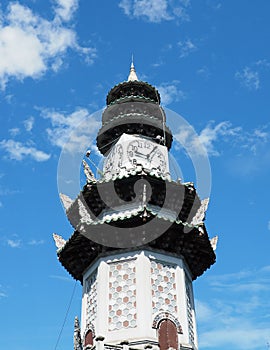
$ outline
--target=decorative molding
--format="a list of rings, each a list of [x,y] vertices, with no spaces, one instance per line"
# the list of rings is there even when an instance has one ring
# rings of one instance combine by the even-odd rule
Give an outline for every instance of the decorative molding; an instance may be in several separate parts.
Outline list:
[[[168,320],[172,321],[175,325],[178,333],[181,334],[183,334],[182,328],[179,321],[171,314],[168,312],[160,312],[160,313],[156,315],[153,321],[152,328],[157,329],[158,329],[159,325],[162,320]]]

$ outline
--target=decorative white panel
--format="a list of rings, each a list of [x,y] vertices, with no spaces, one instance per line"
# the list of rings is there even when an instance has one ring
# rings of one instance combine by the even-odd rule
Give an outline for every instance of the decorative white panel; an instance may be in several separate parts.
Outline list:
[[[165,311],[169,312],[175,316],[177,312],[177,298],[176,289],[175,270],[175,266],[160,262],[153,261],[152,259],[151,264],[151,273],[152,295],[152,300],[153,314],[161,311]]]
[[[96,277],[97,277],[96,273],[94,273],[86,280],[86,284],[87,302],[87,313],[86,318],[87,324],[92,324],[95,319],[96,319],[97,313],[97,281]]]
[[[109,317],[108,321],[109,327],[109,331],[118,330],[124,328],[133,328],[137,326],[136,297],[136,275],[135,260],[129,260],[120,262],[110,264],[109,281]]]

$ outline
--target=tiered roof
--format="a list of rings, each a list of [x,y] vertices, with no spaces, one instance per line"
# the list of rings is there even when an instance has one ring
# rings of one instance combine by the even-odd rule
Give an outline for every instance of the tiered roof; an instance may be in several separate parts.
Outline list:
[[[120,173],[97,180],[92,175],[87,177],[87,182],[78,196],[74,201],[64,197],[67,215],[75,231],[67,242],[63,242],[58,236],[58,257],[61,263],[75,279],[82,281],[84,270],[99,257],[114,252],[135,249],[153,249],[184,258],[190,270],[193,280],[199,276],[215,262],[215,254],[204,225],[204,218],[208,200],[200,200],[192,183],[183,184],[179,181],[171,181],[169,174],[163,175],[156,169],[144,169],[142,165],[131,169],[122,168]],[[117,85],[107,94],[107,106],[102,117],[102,126],[97,137],[97,144],[100,151],[104,154],[110,149],[112,145],[123,133],[149,136],[154,138],[164,136],[162,140],[167,147],[171,147],[172,135],[166,124],[166,116],[160,105],[160,97],[158,91],[148,83],[138,81],[133,63],[128,81]],[[123,228],[125,235],[125,241],[130,243],[129,247],[123,243]]]

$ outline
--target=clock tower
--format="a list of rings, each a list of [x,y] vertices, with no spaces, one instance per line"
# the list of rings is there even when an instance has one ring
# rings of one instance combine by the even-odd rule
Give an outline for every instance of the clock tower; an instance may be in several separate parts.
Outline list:
[[[102,115],[102,125],[97,136],[97,148],[105,156],[100,178],[96,180],[85,160],[83,163],[87,181],[75,200],[61,194],[68,218],[74,229],[72,236],[66,241],[61,237],[54,235],[57,246],[58,259],[72,277],[81,282],[83,290],[82,301],[81,324],[76,318],[74,338],[74,349],[81,350],[94,348],[116,350],[141,349],[166,350],[170,348],[178,350],[198,349],[194,301],[192,282],[215,262],[215,255],[212,243],[208,236],[204,222],[208,199],[200,199],[193,184],[174,181],[171,177],[169,162],[169,153],[173,138],[172,134],[166,123],[166,115],[160,104],[160,96],[157,90],[149,84],[138,80],[133,63],[132,63],[128,80],[113,87],[107,95],[107,106]]]

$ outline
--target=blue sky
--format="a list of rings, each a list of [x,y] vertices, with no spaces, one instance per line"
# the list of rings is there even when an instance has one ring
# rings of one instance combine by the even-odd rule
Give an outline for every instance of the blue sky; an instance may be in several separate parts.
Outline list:
[[[77,285],[66,323],[57,345],[57,341],[75,283],[58,263],[52,233],[56,232],[66,238],[72,233],[58,196],[57,179],[57,168],[61,151],[73,129],[85,118],[104,107],[106,94],[112,86],[127,79],[132,53],[139,78],[159,88],[164,106],[180,114],[193,126],[206,149],[211,163],[212,179],[211,197],[206,220],[208,232],[211,237],[218,234],[217,263],[194,283],[197,311],[200,349],[248,349],[265,350],[270,339],[270,264],[269,259],[270,227],[269,191],[270,149],[270,56],[269,1],[262,0],[258,4],[253,1],[131,0],[112,1],[62,0],[21,0],[16,2],[2,0],[0,8],[0,103],[1,107],[0,154],[1,163],[0,174],[0,247],[1,253],[0,278],[0,307],[2,318],[1,327],[0,348],[14,347],[19,350],[72,349],[73,323],[75,315],[80,315],[81,287]],[[186,181],[196,181],[192,167],[185,151],[174,146],[173,151]],[[99,124],[98,117],[90,119],[89,130],[84,130],[84,143],[92,142]],[[69,151],[77,149],[76,141]]]

